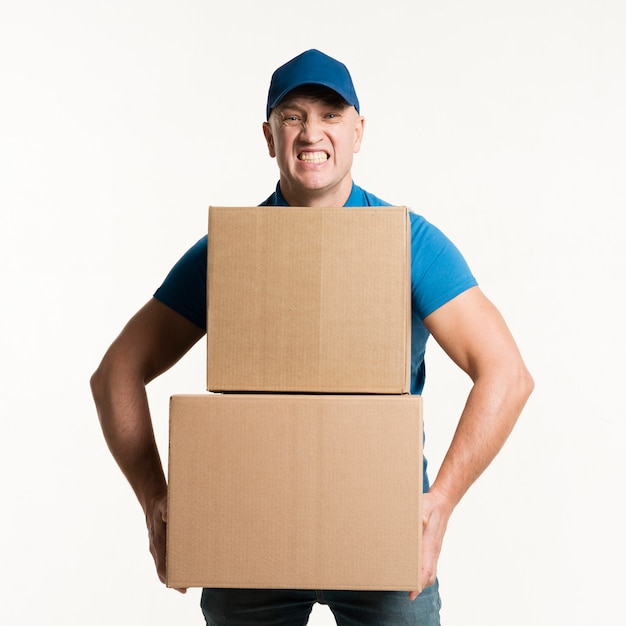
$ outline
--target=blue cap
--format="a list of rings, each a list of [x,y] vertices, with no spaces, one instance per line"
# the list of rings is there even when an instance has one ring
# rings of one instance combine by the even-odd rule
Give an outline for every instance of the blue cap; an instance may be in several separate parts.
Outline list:
[[[359,103],[349,71],[344,64],[317,50],[311,49],[300,54],[277,69],[272,76],[268,96],[266,113],[268,119],[273,108],[278,105],[287,94],[297,87],[310,84],[324,86],[336,92],[350,105],[354,106],[359,113]]]

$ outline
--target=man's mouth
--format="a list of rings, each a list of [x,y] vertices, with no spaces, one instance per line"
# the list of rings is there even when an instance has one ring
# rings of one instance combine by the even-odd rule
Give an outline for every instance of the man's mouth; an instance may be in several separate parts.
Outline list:
[[[328,160],[329,156],[326,152],[322,151],[318,151],[314,152],[303,152],[298,155],[298,159],[305,162],[310,163],[320,163],[324,162]]]

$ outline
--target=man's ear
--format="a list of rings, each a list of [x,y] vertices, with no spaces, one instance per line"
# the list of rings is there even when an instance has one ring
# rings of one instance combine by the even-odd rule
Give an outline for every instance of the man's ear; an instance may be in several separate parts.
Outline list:
[[[363,116],[359,115],[355,123],[355,138],[353,151],[355,154],[359,152],[363,136],[365,120]]]
[[[276,155],[274,147],[274,141],[272,131],[269,122],[263,122],[263,131],[267,145],[270,157],[274,158]]]

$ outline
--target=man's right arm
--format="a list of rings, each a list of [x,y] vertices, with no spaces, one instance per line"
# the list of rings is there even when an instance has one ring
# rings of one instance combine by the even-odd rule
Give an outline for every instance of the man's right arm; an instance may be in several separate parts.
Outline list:
[[[135,314],[109,348],[91,379],[91,387],[102,429],[110,451],[135,492],[144,512],[149,533],[150,547],[160,580],[165,583],[165,532],[167,493],[166,480],[154,435],[146,391],[146,384],[171,367],[205,334],[203,330],[154,298]]]

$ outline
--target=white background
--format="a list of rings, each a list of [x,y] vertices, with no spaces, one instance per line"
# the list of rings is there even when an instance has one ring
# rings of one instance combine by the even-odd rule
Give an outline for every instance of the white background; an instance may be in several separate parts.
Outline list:
[[[7,1],[0,8],[0,174],[1,386],[0,623],[73,625],[200,624],[197,589],[183,596],[161,586],[153,571],[141,510],[104,444],[88,386],[89,376],[126,320],[149,298],[177,257],[205,232],[208,204],[257,204],[273,190],[277,177],[275,163],[267,156],[261,129],[270,74],[276,66],[312,46],[343,60],[351,70],[367,121],[364,143],[353,170],[357,183],[393,203],[407,204],[443,229],[461,248],[484,289],[507,318],[536,381],[536,390],[507,446],[454,512],[440,564],[444,623],[450,626],[619,624],[626,576],[623,507],[625,469],[623,389],[625,237],[620,215],[625,209],[626,9],[622,0],[453,0],[362,2],[212,2],[196,0]],[[442,459],[468,388],[468,381],[444,360],[434,342],[429,349],[429,377],[425,394],[427,449],[433,472]],[[180,364],[148,388],[158,441],[166,452],[168,395],[204,392],[204,346],[202,341]],[[333,624],[327,608],[316,607],[310,624]]]

